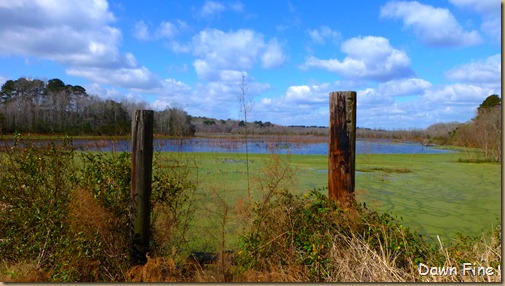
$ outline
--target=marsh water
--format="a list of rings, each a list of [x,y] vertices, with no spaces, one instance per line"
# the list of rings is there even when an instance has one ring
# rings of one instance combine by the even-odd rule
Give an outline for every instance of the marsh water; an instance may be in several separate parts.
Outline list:
[[[154,151],[171,152],[209,152],[224,153],[228,152],[237,153],[243,153],[247,150],[244,138],[198,138],[172,139],[154,139]],[[311,141],[293,140],[278,138],[273,139],[269,138],[252,138],[248,140],[248,152],[252,154],[267,154],[273,152],[281,154],[287,154],[328,155],[328,143],[320,140]],[[404,142],[400,143],[384,140],[357,139],[356,144],[356,154],[426,154],[447,153],[452,151],[440,149],[424,145],[414,142]],[[93,151],[97,150],[106,151],[131,151],[131,140],[105,140],[74,140],[73,143],[75,148],[80,149]]]

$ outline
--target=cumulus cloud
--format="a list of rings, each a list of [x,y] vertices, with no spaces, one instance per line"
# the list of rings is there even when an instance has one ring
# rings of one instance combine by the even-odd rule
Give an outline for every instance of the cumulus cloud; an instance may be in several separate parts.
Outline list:
[[[261,52],[260,59],[262,67],[267,68],[273,68],[281,66],[285,61],[287,57],[283,54],[281,46],[276,39],[271,39],[265,46],[263,52]]]
[[[452,84],[434,87],[426,91],[422,96],[423,99],[428,102],[435,102],[442,105],[464,105],[473,106],[473,110],[488,96],[492,94],[500,94],[500,89],[471,84],[455,83],[457,84]]]
[[[159,77],[157,76],[144,67],[130,68],[120,68],[116,69],[112,72],[108,69],[97,67],[77,67],[75,68],[69,68],[67,71],[68,74],[79,77],[83,77],[91,80],[94,82],[104,84],[108,84],[145,92],[156,92],[160,87]]]
[[[361,112],[366,109],[381,109],[384,113],[384,108],[388,108],[385,110],[389,110],[388,106],[389,107],[394,103],[394,99],[390,96],[386,96],[382,93],[373,88],[365,88],[357,91],[357,111]]]
[[[190,52],[198,58],[192,62],[199,79],[212,80],[219,80],[222,72],[237,71],[243,72],[253,68],[255,64],[259,62],[263,68],[272,68],[281,65],[285,60],[285,56],[279,43],[275,38],[265,43],[263,35],[252,30],[242,29],[235,31],[225,32],[215,29],[206,29],[193,37],[191,43],[185,44],[173,43],[172,48],[175,52]]]
[[[168,107],[176,107],[174,106],[185,108],[188,103],[194,104],[195,95],[195,91],[189,86],[182,82],[172,79],[165,79],[160,82],[162,87],[158,93],[159,95],[156,100],[151,103],[151,107],[156,110],[162,110]]]
[[[501,54],[496,54],[484,60],[476,61],[458,66],[446,72],[445,75],[448,79],[455,81],[462,82],[480,84],[485,84],[489,83],[499,85],[501,81]]]
[[[465,32],[454,16],[448,9],[441,8],[437,8],[414,1],[392,1],[383,6],[380,13],[382,18],[402,19],[405,28],[412,28],[417,37],[424,43],[430,46],[438,47],[459,46],[468,46],[480,44],[482,40],[479,33],[476,31]]]
[[[17,55],[41,58],[54,61],[67,67],[68,74],[84,77],[98,83],[109,84],[115,84],[121,87],[143,89],[157,85],[158,77],[146,68],[139,65],[132,54],[120,52],[119,47],[122,37],[120,30],[112,26],[115,19],[112,13],[108,9],[108,4],[106,0],[85,1],[73,0],[48,1],[38,0],[33,1],[21,0],[2,3],[0,9],[0,54],[7,55]],[[138,35],[143,36],[144,26],[141,22],[137,27]]]
[[[318,85],[312,85],[290,86],[287,90],[285,94],[285,102],[291,104],[295,104],[312,105],[316,104],[325,103],[328,101],[328,95],[330,91],[330,84],[325,83]]]
[[[409,78],[403,79],[393,80],[379,84],[378,88],[378,92],[385,95],[390,96],[418,95],[423,93],[423,91],[431,87],[432,85],[431,83],[425,80],[418,78]]]
[[[419,128],[425,128],[434,123],[439,122],[449,122],[453,121],[464,122],[474,116],[475,108],[484,98],[482,94],[491,91],[477,86],[456,84],[457,85],[448,85],[432,86],[424,90],[420,96],[413,97],[406,101],[397,101],[394,97],[384,94],[378,89],[369,88],[357,91],[357,110],[358,116],[357,121],[357,125],[362,127],[377,128],[383,128],[386,126],[393,126],[400,129],[407,129],[415,126]]]
[[[57,61],[66,64],[88,65],[105,64],[112,64],[119,56],[118,45],[121,39],[121,32],[108,24],[114,22],[114,17],[108,10],[107,1],[98,0],[93,2],[87,1],[62,1],[62,3],[49,3],[45,1],[15,1],[7,2],[0,7],[0,36],[2,40],[0,44],[0,54],[13,54],[27,56],[34,56]]]
[[[411,76],[413,72],[410,67],[411,63],[409,58],[405,52],[396,49],[391,46],[387,38],[380,37],[369,36],[365,37],[359,37],[348,40],[343,43],[341,49],[347,56],[344,60],[332,59],[322,60],[312,56],[308,58],[302,68],[319,68],[334,72],[345,78],[352,79],[369,79],[379,81],[385,81],[397,78],[407,77]]]
[[[327,126],[329,118],[328,111],[328,106],[329,92],[337,90],[344,90],[349,89],[350,85],[338,81],[330,83],[326,82],[322,83],[289,86],[283,93],[277,96],[261,98],[255,105],[254,110],[257,117],[264,121],[268,121],[279,124],[292,125],[306,125],[310,122],[311,125]]]

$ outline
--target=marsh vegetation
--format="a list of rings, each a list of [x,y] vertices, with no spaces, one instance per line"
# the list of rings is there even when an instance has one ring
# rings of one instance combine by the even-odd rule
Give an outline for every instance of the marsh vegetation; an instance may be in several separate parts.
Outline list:
[[[269,154],[250,154],[251,187],[252,201],[246,199],[245,155],[237,153],[174,153],[156,152],[154,157],[152,207],[152,243],[147,265],[133,267],[129,266],[128,231],[128,217],[131,155],[126,152],[76,151],[69,137],[55,144],[32,145],[33,141],[17,138],[17,144],[2,151],[0,181],[0,249],[2,260],[0,278],[4,281],[219,281],[375,281],[500,281],[501,276],[421,276],[418,271],[419,264],[441,267],[460,266],[464,263],[496,269],[501,265],[501,223],[499,219],[499,173],[500,165],[495,163],[462,163],[457,160],[462,153],[423,155],[358,155],[357,170],[358,205],[351,209],[341,209],[326,196],[324,172],[318,171],[327,167],[326,157],[321,156],[279,154],[274,150]],[[210,264],[200,264],[189,258],[195,253],[215,253],[216,259]],[[438,218],[445,210],[446,226]],[[448,226],[455,226],[454,232],[442,233]],[[477,184],[480,191],[476,194],[470,184]],[[463,217],[459,229],[457,217]],[[438,227],[429,222],[441,222]],[[438,234],[439,241],[430,234]],[[475,178],[467,177],[474,172]],[[451,220],[451,209],[455,211]]]
[[[5,82],[0,92],[0,133],[4,142],[0,155],[0,280],[23,282],[275,282],[380,282],[384,281],[403,282],[501,281],[501,176],[501,98],[491,94],[477,109],[476,116],[468,123],[437,123],[423,130],[387,130],[357,129],[358,147],[356,171],[356,205],[344,209],[327,197],[327,128],[318,126],[280,126],[270,122],[248,121],[249,101],[243,96],[243,121],[190,116],[180,108],[174,107],[154,112],[154,130],[157,141],[154,158],[151,202],[151,243],[146,265],[132,266],[129,260],[129,215],[131,182],[130,123],[132,110],[146,108],[144,103],[117,102],[88,95],[83,87],[65,84],[59,79],[44,81],[21,78]],[[391,154],[376,149],[383,139],[404,143],[395,145],[418,150]],[[461,268],[492,270],[484,275],[461,272]],[[165,149],[168,137],[176,140],[180,149]],[[78,136],[116,136],[112,137],[94,137],[89,141],[54,134]],[[438,145],[455,145],[452,152],[440,151]],[[438,275],[443,269],[450,270],[451,275]],[[205,150],[185,149],[204,146]],[[246,96],[246,85],[241,94]]]

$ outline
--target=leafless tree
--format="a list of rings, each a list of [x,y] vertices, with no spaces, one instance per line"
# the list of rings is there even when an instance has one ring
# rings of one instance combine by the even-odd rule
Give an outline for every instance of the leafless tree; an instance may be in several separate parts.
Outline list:
[[[254,105],[254,100],[253,102],[254,97],[252,94],[248,93],[248,89],[245,77],[245,75],[242,75],[242,79],[239,87],[241,92],[238,94],[238,98],[240,111],[241,116],[243,116],[245,135],[246,159],[246,164],[247,186],[247,191],[250,202],[252,199],[250,191],[250,172],[249,168],[248,147],[248,123],[247,118],[252,109]]]

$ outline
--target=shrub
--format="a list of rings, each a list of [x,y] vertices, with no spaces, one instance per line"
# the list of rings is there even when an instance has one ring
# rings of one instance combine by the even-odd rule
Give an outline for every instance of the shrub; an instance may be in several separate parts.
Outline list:
[[[198,169],[196,162],[188,157],[184,158],[179,154],[168,154],[160,157],[158,153],[154,158],[153,163],[153,176],[151,200],[152,209],[151,222],[152,232],[153,236],[152,241],[152,255],[162,256],[167,255],[176,258],[176,262],[181,262],[181,259],[185,259],[189,253],[186,234],[194,217],[195,208],[194,201],[197,182],[191,178],[192,169]]]
[[[296,277],[295,281],[346,281],[348,277],[336,275],[338,262],[335,258],[335,249],[349,249],[351,241],[358,241],[383,257],[389,262],[389,266],[402,271],[411,272],[417,262],[426,260],[430,251],[429,245],[418,235],[409,231],[390,216],[385,214],[381,215],[358,206],[352,209],[341,209],[331,200],[319,191],[315,190],[302,197],[294,196],[286,191],[278,193],[270,203],[254,209],[255,220],[250,230],[242,236],[242,241],[238,257],[238,263],[241,274],[251,271],[267,272],[280,271]]]
[[[6,261],[15,263],[22,261],[37,261],[37,266],[40,267],[55,263],[58,249],[54,245],[69,243],[64,235],[65,228],[62,222],[68,213],[66,206],[72,197],[69,191],[76,187],[76,177],[69,174],[75,174],[74,153],[70,140],[64,140],[62,145],[57,146],[54,142],[38,147],[33,142],[21,140],[18,134],[14,146],[7,148],[0,158],[3,168],[0,174],[0,203],[3,209],[0,213],[0,256]]]
[[[0,159],[4,168],[0,174],[0,203],[2,207],[0,214],[0,255],[6,264],[16,265],[28,261],[35,261],[35,270],[45,273],[48,281],[116,281],[124,279],[123,268],[126,268],[128,229],[128,213],[129,183],[130,166],[126,155],[90,154],[80,157],[73,149],[71,140],[64,138],[60,144],[53,142],[36,144],[31,140],[21,140],[18,135],[15,142]]]

